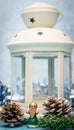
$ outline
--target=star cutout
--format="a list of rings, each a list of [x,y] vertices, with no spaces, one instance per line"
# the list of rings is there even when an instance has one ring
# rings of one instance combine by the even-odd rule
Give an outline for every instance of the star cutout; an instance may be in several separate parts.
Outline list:
[[[32,18],[30,18],[30,22],[33,23],[35,22],[35,20],[32,16]]]
[[[39,36],[43,35],[43,32],[38,32],[38,35],[41,35]]]
[[[17,33],[16,35],[13,37],[17,37]]]
[[[65,34],[64,32],[64,36],[68,36]]]

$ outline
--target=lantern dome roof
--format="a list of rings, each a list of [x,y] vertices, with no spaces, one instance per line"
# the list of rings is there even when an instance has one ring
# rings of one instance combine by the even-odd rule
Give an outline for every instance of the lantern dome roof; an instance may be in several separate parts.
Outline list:
[[[26,7],[22,14],[21,15],[25,24],[28,25],[26,26],[30,28],[33,27],[53,27],[55,25],[60,14],[60,13],[57,8],[48,4],[41,2],[43,3],[39,2],[37,3],[36,3],[30,6]]]
[[[53,44],[57,44],[55,43],[63,45],[61,44],[68,44],[66,45],[71,44],[73,44],[72,40],[67,36],[69,35],[67,35],[63,32],[59,30],[52,28],[42,28],[44,27],[40,28],[42,27],[38,27],[36,28],[32,28],[24,30],[18,33],[11,41],[9,45],[21,44],[19,45],[24,44],[24,45],[27,44],[37,44],[35,43],[39,44],[42,43],[40,44],[44,44],[48,43],[49,45]]]
[[[38,3],[34,4],[26,8],[25,9],[22,14],[22,17],[25,23],[29,29],[26,29],[20,32],[13,38],[8,46],[9,49],[14,52],[15,49],[15,53],[18,49],[18,52],[23,51],[30,51],[34,50],[38,51],[40,50],[41,52],[41,50],[43,51],[52,49],[51,50],[51,51],[56,50],[56,51],[60,50],[58,51],[63,51],[67,50],[71,52],[71,50],[74,46],[74,44],[70,38],[63,32],[57,29],[52,28],[56,23],[59,15],[60,13],[56,8],[50,5],[43,3]]]

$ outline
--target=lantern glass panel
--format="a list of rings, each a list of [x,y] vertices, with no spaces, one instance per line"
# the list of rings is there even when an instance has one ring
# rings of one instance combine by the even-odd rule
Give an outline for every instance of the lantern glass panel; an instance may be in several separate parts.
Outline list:
[[[13,58],[12,62],[13,60],[12,65],[12,99],[13,101],[24,102],[25,98],[25,68],[24,70],[25,64],[24,66],[25,62],[24,63],[25,59],[26,58],[20,57],[13,57]]]
[[[34,58],[33,61],[33,98],[36,100],[40,100],[41,98],[41,100],[47,97],[48,95],[48,62],[47,58]]]
[[[57,55],[54,59],[54,96],[57,97],[58,93],[58,78],[57,74],[58,66],[58,62]]]
[[[71,79],[70,74],[70,56],[66,56],[65,54],[64,59],[64,98],[68,100],[69,100],[70,92],[70,86],[71,88],[70,84],[71,86],[70,81],[70,77]]]
[[[49,96],[55,95],[53,96],[57,97],[57,90],[56,92],[57,88],[57,75],[56,77],[57,73],[57,58],[56,56],[54,57],[42,57],[38,58],[40,57],[33,58],[33,82],[32,80],[33,86],[33,99],[36,100],[41,101],[45,99]],[[52,64],[49,63],[49,59],[50,61],[52,58]],[[53,90],[50,91],[50,89],[52,89],[53,87]],[[53,91],[51,94],[49,93],[52,91]],[[51,81],[48,80],[52,79],[51,80]],[[52,86],[52,87],[49,86],[53,85]],[[52,73],[54,74],[51,74]]]

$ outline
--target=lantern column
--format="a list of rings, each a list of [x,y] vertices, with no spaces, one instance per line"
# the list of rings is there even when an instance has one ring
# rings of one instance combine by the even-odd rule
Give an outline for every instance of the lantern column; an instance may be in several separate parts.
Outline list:
[[[22,88],[23,92],[22,90],[24,97],[24,101],[25,99],[25,57],[22,57]]]
[[[58,52],[58,71],[57,69],[58,77],[58,97],[62,97],[63,99],[64,95],[64,56],[63,52]]]
[[[33,100],[33,94],[32,96],[33,91],[32,80],[32,52],[26,52],[26,69],[25,82],[25,102],[27,106],[29,102]]]
[[[69,58],[69,67],[70,75],[69,73],[70,85],[70,91],[71,93],[72,85],[72,67],[71,56]]]
[[[13,90],[11,89],[13,89],[12,85],[13,87],[12,78],[13,80],[12,73],[13,68],[12,65],[13,58],[11,54],[10,61],[10,84],[11,88],[10,86],[11,92],[11,102],[12,100],[12,94]]]

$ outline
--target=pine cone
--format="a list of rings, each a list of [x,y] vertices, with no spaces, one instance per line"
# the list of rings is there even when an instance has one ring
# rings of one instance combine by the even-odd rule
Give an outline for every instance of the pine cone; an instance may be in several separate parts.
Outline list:
[[[71,113],[71,109],[70,104],[65,102],[65,99],[60,98],[60,99],[52,97],[50,97],[43,103],[44,109],[47,111],[43,114],[46,116],[49,114],[59,115],[57,116],[62,115],[70,115]]]
[[[6,103],[8,104],[4,105],[2,113],[1,120],[4,120],[2,121],[6,123],[10,126],[14,126],[20,124],[24,119],[24,114],[21,109],[20,107],[21,106],[15,103]]]

